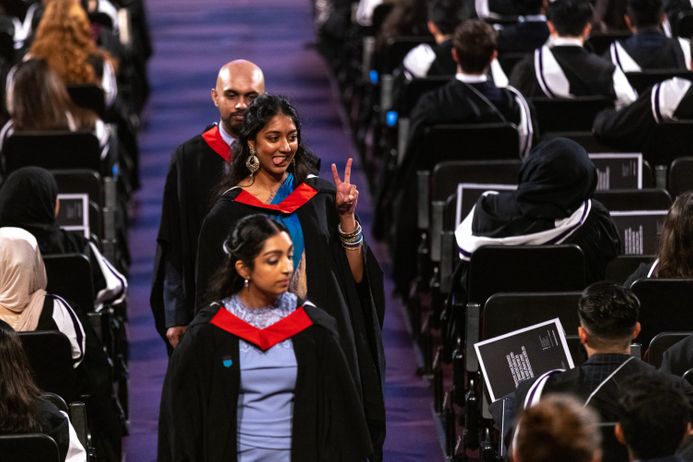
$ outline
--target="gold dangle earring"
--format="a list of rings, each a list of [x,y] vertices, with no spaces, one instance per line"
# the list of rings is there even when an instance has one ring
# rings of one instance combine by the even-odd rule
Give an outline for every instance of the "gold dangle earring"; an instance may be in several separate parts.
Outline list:
[[[253,147],[249,147],[250,156],[245,160],[245,165],[253,177],[260,167],[260,163],[255,150]]]

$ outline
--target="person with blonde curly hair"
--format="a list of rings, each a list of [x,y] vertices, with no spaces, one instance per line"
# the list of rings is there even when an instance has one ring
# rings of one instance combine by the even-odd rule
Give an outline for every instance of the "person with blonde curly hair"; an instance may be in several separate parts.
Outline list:
[[[117,63],[111,55],[98,47],[92,35],[89,19],[79,0],[51,0],[46,6],[33,42],[29,51],[29,57],[45,59],[67,85],[82,84],[96,84],[102,86],[106,95],[106,102],[109,107],[114,101],[117,91],[114,68]]]

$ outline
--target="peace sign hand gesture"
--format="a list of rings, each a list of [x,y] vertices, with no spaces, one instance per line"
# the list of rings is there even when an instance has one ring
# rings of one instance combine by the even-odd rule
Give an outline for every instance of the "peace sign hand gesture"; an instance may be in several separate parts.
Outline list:
[[[345,168],[343,182],[340,178],[337,168],[335,164],[331,164],[332,175],[336,188],[336,207],[339,215],[342,216],[354,215],[358,199],[358,191],[355,185],[350,183],[350,179],[352,162],[352,158],[348,158]]]

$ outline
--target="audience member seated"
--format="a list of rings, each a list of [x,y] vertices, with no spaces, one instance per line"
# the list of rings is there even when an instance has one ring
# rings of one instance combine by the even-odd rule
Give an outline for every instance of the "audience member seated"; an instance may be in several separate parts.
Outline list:
[[[584,40],[588,37],[591,29],[590,20],[592,12],[589,2],[585,0],[557,0],[549,5],[547,26],[550,32],[549,43],[536,50],[533,55],[526,58],[516,65],[510,77],[510,83],[527,97],[539,96],[552,98],[559,97],[602,96],[615,101],[615,106],[619,108],[635,101],[636,95],[625,75],[619,68],[606,60],[590,53],[583,46]]]
[[[97,292],[95,302],[97,309],[104,304],[120,303],[125,297],[127,288],[127,281],[102,254],[96,244],[85,238],[82,234],[61,229],[56,220],[59,209],[58,192],[57,184],[50,172],[38,167],[26,167],[11,173],[0,189],[0,228],[8,226],[22,228],[33,234],[43,255],[52,254],[81,253],[89,258],[92,269],[94,287]],[[90,311],[92,307],[79,307],[83,310]]]
[[[455,235],[459,249],[463,274],[474,251],[483,245],[530,245],[572,243],[580,246],[586,258],[588,282],[604,279],[606,264],[618,254],[620,243],[618,232],[605,206],[591,198],[596,188],[597,180],[596,170],[583,147],[571,140],[558,138],[539,144],[529,155],[522,164],[519,175],[519,184],[516,190],[511,192],[487,192],[477,202],[472,210],[457,228]]]
[[[521,15],[517,24],[506,26],[501,29],[498,33],[498,41],[497,46],[499,55],[506,53],[510,53],[531,52],[545,44],[549,36],[549,32],[546,22],[545,9],[543,0],[520,0],[518,3]]]
[[[0,434],[44,433],[52,438],[57,444],[61,461],[70,462],[86,462],[87,458],[86,453],[66,414],[57,409],[48,399],[44,398],[34,381],[29,363],[18,335],[6,322],[0,320]]]
[[[593,125],[593,133],[597,141],[621,150],[640,152],[652,138],[655,129],[658,124],[668,121],[677,120],[693,119],[693,88],[690,80],[675,77],[657,84],[640,95],[634,103],[619,110],[609,109],[604,110],[595,117]]]
[[[451,81],[440,88],[422,95],[411,114],[411,126],[409,147],[422,134],[425,126],[434,124],[447,123],[467,124],[472,123],[512,123],[517,126],[520,138],[521,155],[525,154],[530,146],[533,134],[532,117],[526,102],[518,92],[511,88],[499,88],[489,80],[486,74],[491,61],[496,58],[496,34],[491,26],[479,20],[467,20],[458,26],[454,32],[452,56],[457,64],[457,73]]]
[[[578,304],[578,315],[580,323],[578,330],[580,342],[585,348],[588,359],[580,366],[563,372],[551,371],[532,380],[522,382],[515,393],[515,405],[520,408],[533,404],[543,394],[554,392],[567,392],[576,394],[585,404],[590,404],[598,411],[605,422],[616,422],[619,418],[619,400],[622,394],[622,387],[636,374],[656,371],[652,366],[631,355],[631,342],[639,334],[641,327],[638,321],[639,301],[633,292],[616,284],[608,282],[598,282],[591,285],[584,290]],[[693,399],[693,389],[681,379],[661,374],[684,387],[687,398]]]
[[[693,368],[693,335],[690,335],[677,343],[664,352],[660,369],[660,371],[679,376],[683,376],[687,371]]]
[[[571,395],[553,394],[546,397],[535,405],[524,410],[517,423],[511,449],[513,462],[553,462],[560,461],[583,462],[599,462],[601,458],[601,434],[599,430],[599,417],[590,407],[586,407]]]
[[[404,76],[408,79],[436,76],[451,76],[455,74],[456,64],[452,56],[452,34],[461,20],[460,16],[461,4],[460,0],[434,0],[428,6],[428,17],[427,26],[436,43],[435,47],[425,43],[413,48],[405,57],[402,64]]]
[[[98,48],[91,34],[90,23],[86,13],[78,0],[51,0],[46,6],[33,42],[29,51],[29,57],[45,59],[67,85],[84,84],[93,84],[100,85],[105,93],[105,101],[107,106],[111,106],[117,95],[117,86],[115,74],[115,60],[106,52]]]
[[[667,37],[661,27],[665,17],[661,0],[628,0],[627,13],[625,17],[625,21],[633,35],[625,40],[613,42],[606,57],[610,60],[624,72],[636,72],[654,69],[689,69],[691,60],[691,43],[689,39]]]
[[[629,288],[636,280],[643,278],[693,278],[693,242],[691,238],[693,234],[693,192],[687,192],[678,196],[672,205],[663,223],[656,260],[649,264],[641,264],[638,268],[627,280],[624,285]]]
[[[45,268],[36,239],[27,231],[19,228],[3,227],[0,231],[0,320],[6,322],[16,331],[54,330],[62,332],[71,341],[73,364],[75,368],[83,361],[85,350],[85,333],[82,324],[71,307],[61,298],[46,293],[47,281]]]
[[[101,149],[101,156],[105,172],[110,174],[110,168],[114,161],[113,156],[109,156],[109,145],[110,133],[105,124],[91,111],[75,105],[70,98],[64,83],[44,59],[31,59],[20,63],[15,67],[7,87],[7,107],[11,118],[0,131],[0,152],[6,139],[15,132],[40,131],[91,131],[98,138]]]
[[[632,377],[622,385],[620,400],[620,417],[615,429],[616,438],[627,447],[631,461],[648,462],[684,462],[684,458],[675,454],[691,431],[691,420],[693,416],[690,398],[690,394],[687,396],[680,383],[672,382],[667,376],[652,373]]]

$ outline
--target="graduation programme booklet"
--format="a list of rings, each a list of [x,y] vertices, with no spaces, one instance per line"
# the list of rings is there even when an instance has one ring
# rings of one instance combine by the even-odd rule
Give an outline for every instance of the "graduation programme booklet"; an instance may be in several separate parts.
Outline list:
[[[550,320],[514,331],[503,335],[474,344],[475,349],[490,398],[492,402],[514,391],[520,382],[542,374],[553,369],[572,369],[574,365],[567,343],[563,327],[558,317]]]

